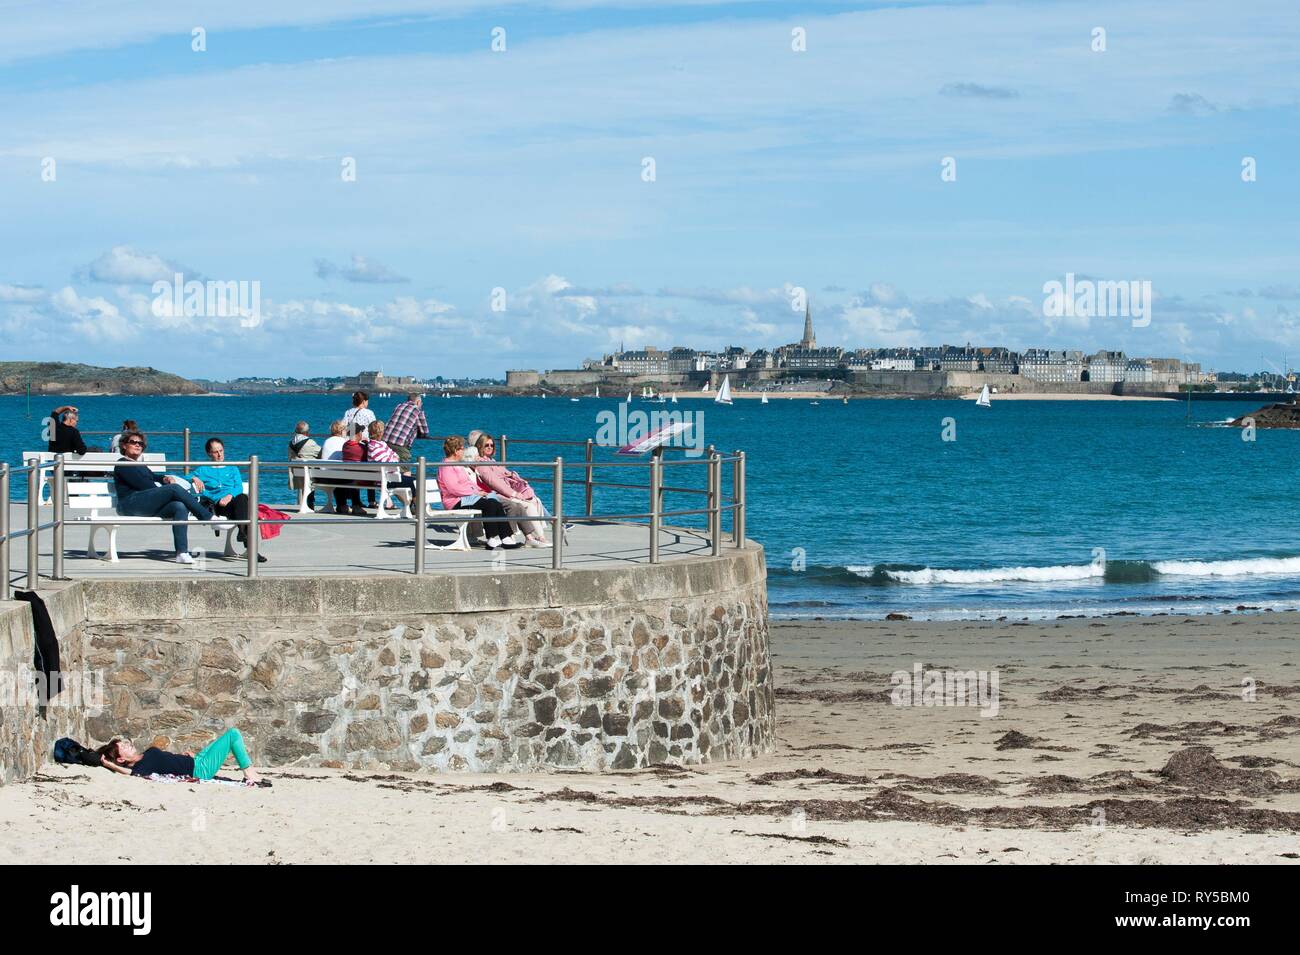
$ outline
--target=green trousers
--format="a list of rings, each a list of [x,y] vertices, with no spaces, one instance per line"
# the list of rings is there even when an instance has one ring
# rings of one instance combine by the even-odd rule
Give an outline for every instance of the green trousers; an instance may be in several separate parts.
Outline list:
[[[195,757],[195,777],[201,779],[213,779],[222,767],[229,755],[233,753],[240,769],[246,769],[251,766],[242,735],[238,728],[231,728],[198,753]]]

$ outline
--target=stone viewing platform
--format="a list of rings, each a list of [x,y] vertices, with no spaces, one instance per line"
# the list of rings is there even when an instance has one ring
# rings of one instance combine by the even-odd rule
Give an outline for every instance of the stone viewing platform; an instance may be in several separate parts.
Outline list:
[[[400,573],[410,561],[409,526],[347,526],[347,546],[366,558],[345,572],[312,565],[339,558],[328,524],[303,527],[266,544],[270,562],[254,580],[241,576],[242,561],[208,558],[204,572],[144,558],[135,549],[165,547],[166,529],[126,528],[118,566],[75,557],[70,526],[66,567],[72,582],[42,581],[66,663],[101,673],[106,692],[102,711],[52,708],[48,725],[30,708],[6,706],[0,726],[0,779],[24,778],[46,759],[56,732],[94,745],[116,736],[183,749],[198,747],[228,725],[241,727],[257,764],[499,772],[562,768],[606,770],[748,757],[769,750],[775,733],[763,550],[753,543],[729,544],[715,557],[698,531],[661,528],[660,563],[646,562],[647,528],[634,525],[580,525],[570,530],[565,569],[551,570],[548,550],[519,550],[500,555],[430,551],[425,574]],[[15,672],[32,661],[31,611],[25,604],[0,601],[0,668]]]

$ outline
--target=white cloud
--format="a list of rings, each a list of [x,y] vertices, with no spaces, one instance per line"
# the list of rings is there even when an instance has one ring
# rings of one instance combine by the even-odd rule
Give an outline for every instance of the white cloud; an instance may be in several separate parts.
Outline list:
[[[144,252],[127,245],[117,245],[76,271],[76,277],[109,284],[151,284],[156,281],[172,281],[177,272],[185,273],[187,280],[201,278],[200,274],[189,271],[154,253]]]
[[[380,263],[360,255],[353,254],[349,265],[337,265],[325,259],[317,259],[315,263],[315,273],[319,278],[328,279],[336,275],[350,282],[370,284],[397,284],[409,282],[408,278],[397,273]]]

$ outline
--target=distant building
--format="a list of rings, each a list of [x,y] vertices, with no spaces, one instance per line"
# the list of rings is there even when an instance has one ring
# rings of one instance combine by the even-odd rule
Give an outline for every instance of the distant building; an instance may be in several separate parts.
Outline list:
[[[343,390],[354,391],[378,392],[412,390],[423,390],[423,386],[418,383],[414,377],[408,376],[385,376],[382,371],[363,371],[354,377],[345,379],[341,386]]]

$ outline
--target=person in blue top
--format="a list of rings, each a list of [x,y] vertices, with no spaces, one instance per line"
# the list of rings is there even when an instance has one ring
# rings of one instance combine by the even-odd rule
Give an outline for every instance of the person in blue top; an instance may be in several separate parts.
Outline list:
[[[200,466],[191,474],[191,480],[203,503],[218,515],[240,521],[249,519],[249,499],[243,488],[243,479],[240,470],[236,466],[221,464],[225,459],[224,443],[219,438],[211,437],[205,444],[205,452],[213,464]],[[246,527],[242,526],[237,529],[237,540],[246,546]],[[258,562],[266,562],[266,556],[258,553]]]
[[[136,750],[130,741],[116,738],[96,751],[102,766],[120,774],[146,777],[156,774],[181,776],[207,780],[215,778],[228,758],[233,755],[247,782],[265,787],[271,786],[253,769],[240,729],[232,727],[198,753],[177,754],[155,747],[149,747],[142,753]]]
[[[171,476],[156,474],[149,466],[138,462],[148,444],[146,438],[140,431],[123,434],[120,446],[123,456],[122,463],[116,465],[113,473],[118,512],[127,516],[158,517],[164,520],[184,521],[189,514],[203,521],[212,520],[213,514],[195,495]],[[173,524],[172,530],[176,562],[192,564],[193,560],[189,552],[186,524]]]

